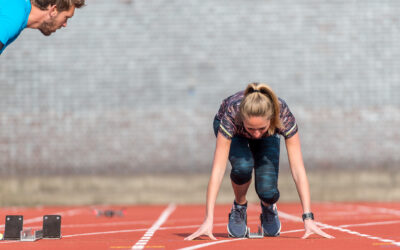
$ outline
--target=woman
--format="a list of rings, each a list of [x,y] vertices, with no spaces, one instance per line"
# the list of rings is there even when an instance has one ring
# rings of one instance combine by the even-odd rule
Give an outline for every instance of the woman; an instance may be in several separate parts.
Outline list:
[[[277,183],[279,168],[280,134],[284,137],[292,174],[302,205],[305,230],[304,238],[315,233],[327,238],[334,238],[318,228],[314,221],[314,217],[311,211],[309,186],[302,158],[298,129],[295,119],[285,102],[276,96],[268,85],[253,83],[248,85],[245,91],[241,91],[225,99],[222,104],[214,120],[214,129],[217,139],[211,175],[207,190],[206,215],[203,223],[198,230],[184,240],[191,240],[205,234],[212,239],[216,240],[212,233],[214,209],[217,195],[226,167],[228,157],[232,166],[230,177],[235,196],[228,223],[228,232],[230,237],[246,237],[248,233],[246,209],[247,205],[246,194],[251,182],[253,167],[255,172],[255,183],[256,191],[261,201],[260,203],[262,212],[260,218],[263,231],[265,236],[276,236],[280,234],[281,224],[278,217],[277,208],[275,204],[279,198],[279,191],[277,187]]]

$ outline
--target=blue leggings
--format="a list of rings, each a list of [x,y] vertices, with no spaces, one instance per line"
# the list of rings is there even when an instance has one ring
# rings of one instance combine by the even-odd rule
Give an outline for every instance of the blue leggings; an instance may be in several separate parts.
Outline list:
[[[256,191],[260,199],[266,203],[272,204],[278,201],[280,194],[277,185],[279,170],[280,142],[279,135],[275,135],[260,139],[248,139],[244,137],[234,136],[231,143],[229,155],[229,160],[232,166],[230,177],[233,182],[238,185],[242,185],[251,180],[253,167],[255,171],[255,185]],[[215,135],[217,135],[220,123],[219,119],[215,119],[213,124]]]

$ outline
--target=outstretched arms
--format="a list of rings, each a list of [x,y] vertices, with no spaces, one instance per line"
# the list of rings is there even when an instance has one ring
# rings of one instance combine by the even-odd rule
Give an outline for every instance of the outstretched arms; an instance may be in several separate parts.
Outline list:
[[[311,212],[311,203],[309,185],[303,161],[302,156],[299,136],[298,131],[297,133],[285,141],[288,155],[289,163],[291,168],[292,176],[296,185],[297,191],[299,195],[303,209],[303,213],[307,213]],[[315,224],[313,220],[308,219],[304,220],[305,232],[303,238],[306,238],[312,234],[315,233],[327,238],[334,238],[334,237],[324,232]]]
[[[213,225],[214,208],[218,192],[224,175],[227,163],[231,141],[224,137],[222,134],[218,133],[217,138],[216,147],[215,151],[213,164],[212,171],[209,182],[207,191],[206,212],[205,218],[203,223],[198,230],[186,238],[184,240],[192,240],[202,235],[206,235],[212,239],[212,240],[216,240],[212,233]]]

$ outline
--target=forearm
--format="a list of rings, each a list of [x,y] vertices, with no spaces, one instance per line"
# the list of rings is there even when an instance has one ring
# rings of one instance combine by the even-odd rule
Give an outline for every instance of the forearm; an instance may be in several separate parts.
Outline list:
[[[221,166],[222,167],[214,167],[210,178],[207,190],[206,219],[209,220],[213,220],[215,203],[218,193],[224,174],[226,166],[225,167]]]
[[[310,197],[310,192],[308,180],[302,157],[300,142],[298,133],[286,140],[286,147],[287,149],[289,162],[293,178],[299,195],[304,213],[311,212]]]
[[[293,167],[292,170],[292,174],[296,187],[302,206],[303,209],[303,213],[311,212],[311,207],[310,202],[311,204],[310,192],[308,179],[306,173],[304,166],[299,166],[301,167]]]
[[[218,133],[217,138],[216,147],[215,151],[214,156],[212,171],[207,190],[206,211],[206,220],[213,220],[214,209],[217,196],[223,177],[225,172],[230,146],[230,140],[226,139],[222,135]]]

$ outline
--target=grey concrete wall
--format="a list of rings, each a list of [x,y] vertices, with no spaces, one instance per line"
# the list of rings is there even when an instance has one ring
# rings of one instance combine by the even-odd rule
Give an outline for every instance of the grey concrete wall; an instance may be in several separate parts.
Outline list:
[[[257,81],[269,83],[281,98],[286,100],[298,120],[305,162],[311,168],[398,168],[400,161],[399,133],[400,121],[400,2],[396,0],[343,1],[287,0],[218,1],[88,0],[86,7],[77,11],[66,28],[49,37],[45,37],[35,30],[27,30],[0,56],[0,174],[5,175],[14,174],[77,173],[103,173],[210,172],[215,140],[212,131],[212,119],[222,99],[246,86],[248,82]],[[287,168],[286,153],[282,147],[282,168]]]

